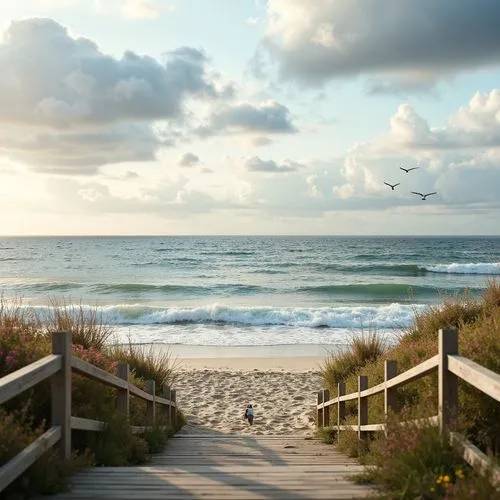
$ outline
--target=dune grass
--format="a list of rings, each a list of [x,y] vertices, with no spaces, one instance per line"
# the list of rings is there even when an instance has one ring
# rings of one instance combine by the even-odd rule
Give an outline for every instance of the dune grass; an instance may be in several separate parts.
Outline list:
[[[118,348],[107,345],[113,333],[109,327],[101,323],[101,319],[95,310],[51,301],[53,314],[44,316],[24,307],[21,300],[8,303],[1,297],[0,302],[0,378],[51,353],[51,332],[55,330],[72,332],[74,355],[111,373],[116,373],[119,360],[130,362],[132,382],[144,389],[146,380],[155,380],[159,392],[163,383],[172,386],[175,380],[175,364],[168,353],[156,355],[151,351],[132,348]],[[80,467],[90,465],[127,465],[145,463],[151,453],[160,451],[169,437],[177,429],[164,429],[161,414],[156,426],[141,436],[132,434],[130,425],[146,425],[145,402],[132,397],[130,401],[130,422],[116,414],[116,390],[77,374],[73,374],[72,387],[72,412],[74,416],[104,421],[110,423],[103,433],[79,431],[73,431],[74,459],[68,464],[61,461],[56,450],[49,450],[31,467],[2,493],[2,497],[8,500],[25,498],[34,494],[55,492],[64,487],[66,477]],[[47,380],[2,405],[0,413],[0,467],[40,435],[47,430],[50,419],[50,382]],[[182,424],[184,418],[179,414],[177,423]]]
[[[382,342],[377,346],[376,334],[358,335],[355,342],[351,341],[349,348],[337,354],[330,354],[322,364],[323,385],[328,388],[332,397],[336,395],[338,382],[346,382],[347,393],[357,391],[357,375],[367,375],[370,387],[384,381],[384,360],[389,359],[397,360],[399,374],[437,354],[438,346],[438,329],[443,328],[457,328],[459,332],[459,352],[464,356],[500,374],[500,284],[491,280],[481,298],[473,299],[468,293],[452,298],[445,299],[441,305],[431,307],[426,312],[415,314],[414,323],[400,334],[395,344],[387,348]],[[485,452],[498,457],[500,450],[500,403],[462,381],[459,381],[460,411],[456,428]],[[391,455],[396,462],[391,462],[387,452],[390,441],[381,436],[365,441],[366,446],[359,446],[356,434],[352,432],[341,432],[339,437],[327,430],[321,433],[330,439],[335,436],[338,448],[351,456],[365,455],[360,457],[363,462],[376,464],[379,470],[385,462],[396,472],[404,460],[423,460],[427,464],[423,449],[418,447],[411,450],[412,458],[401,448]],[[464,466],[468,482],[452,480],[447,488],[419,484],[422,491],[417,494],[416,483],[409,479],[408,485],[391,486],[391,480],[373,474],[370,478],[384,487],[389,498],[492,498],[496,496],[466,496],[473,490],[479,492],[479,479]],[[398,407],[419,417],[429,417],[436,414],[438,397],[437,372],[398,389]],[[455,456],[449,445],[436,440],[435,430],[414,429],[413,433],[424,443],[427,438],[434,443],[436,452],[448,457]],[[381,423],[385,421],[383,394],[369,398],[369,424]],[[347,423],[357,424],[357,405],[349,401],[346,405]],[[436,466],[425,465],[426,473],[435,480]],[[337,421],[336,406],[330,409],[330,421]],[[443,459],[443,467],[452,467],[451,459]],[[409,431],[405,426],[405,431],[399,434],[400,438]],[[420,470],[419,477],[425,472]]]

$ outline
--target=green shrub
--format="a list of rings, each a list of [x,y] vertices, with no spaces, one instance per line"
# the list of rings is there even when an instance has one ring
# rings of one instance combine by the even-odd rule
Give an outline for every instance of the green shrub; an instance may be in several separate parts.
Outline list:
[[[338,353],[330,353],[320,368],[323,379],[324,385],[332,390],[337,391],[337,383],[345,381],[351,376],[370,363],[375,361],[386,352],[386,344],[382,338],[372,331],[367,332],[363,331],[350,337],[347,348]]]
[[[75,454],[70,462],[61,461],[57,448],[53,448],[46,451],[29,469],[2,492],[2,498],[6,500],[20,499],[37,493],[52,494],[64,489],[67,483],[67,477],[90,463],[90,455],[85,452],[79,456]],[[6,463],[33,442],[48,429],[43,424],[35,426],[32,419],[24,410],[8,413],[0,408],[0,466]]]
[[[380,498],[397,498],[402,500],[452,498],[473,498],[482,499],[496,498],[500,492],[489,481],[472,470],[462,459],[462,450],[450,444],[449,439],[441,434],[436,426],[429,424],[402,423],[401,419],[405,420],[412,417],[410,412],[403,412],[400,418],[392,417],[388,419],[388,438],[381,437],[372,443],[368,459],[371,466],[357,481],[368,482],[381,486]],[[477,493],[471,494],[472,489]]]
[[[367,375],[370,387],[384,381],[384,359],[392,359],[397,361],[398,372],[401,373],[438,354],[438,330],[442,328],[459,328],[459,353],[495,372],[500,374],[500,285],[492,281],[480,299],[472,299],[468,293],[451,299],[447,298],[441,306],[434,306],[425,312],[416,314],[414,324],[402,333],[395,345],[377,355],[377,349],[365,349],[360,351],[374,354],[370,357],[361,356],[353,349],[328,357],[323,366],[323,378],[332,398],[337,395],[337,382],[345,380],[347,393],[357,391],[358,375]],[[500,405],[496,401],[464,382],[459,382],[459,393],[460,407],[459,420],[460,430],[485,451],[498,454],[500,450]],[[425,410],[423,417],[436,416],[438,395],[437,372],[398,388],[398,407],[421,408]],[[369,399],[369,424],[382,423],[384,419],[384,405],[382,396],[376,396]],[[347,403],[346,416],[357,415],[356,403]],[[336,408],[331,408],[330,419],[336,419]]]
[[[90,437],[91,443],[91,448],[94,454],[94,461],[96,466],[112,466],[135,465],[143,464],[149,460],[149,450],[148,443],[140,437],[133,434],[125,416],[114,414],[108,421],[104,431],[92,433]]]
[[[141,436],[133,435],[130,425],[146,426],[146,402],[134,397],[130,398],[130,421],[116,413],[116,390],[78,374],[72,373],[72,414],[77,417],[103,421],[107,424],[104,432],[72,431],[72,442],[79,458],[67,464],[60,461],[56,450],[50,450],[2,493],[2,498],[19,499],[31,494],[50,493],[63,487],[65,476],[74,470],[75,465],[94,463],[98,465],[128,465],[145,463],[149,458],[149,454],[163,448],[168,438],[183,422],[183,416],[179,411],[176,429],[160,430],[161,417],[155,427]],[[146,379],[156,380],[157,394],[161,394],[161,384],[171,385],[175,379],[175,366],[168,354],[153,355],[152,350],[136,349],[117,349],[106,344],[112,333],[108,327],[101,324],[97,312],[53,302],[54,310],[52,317],[45,321],[33,311],[22,307],[21,300],[9,305],[0,296],[0,378],[51,353],[51,331],[55,330],[72,332],[74,355],[110,373],[116,373],[119,360],[131,362],[131,382],[144,390]],[[50,420],[50,381],[47,380],[4,403],[0,415],[0,466],[24,449],[46,430],[46,422]]]
[[[155,352],[153,345],[148,347],[130,344],[127,346],[119,345],[112,348],[111,352],[114,359],[120,361],[129,363],[131,371],[135,377],[145,380],[154,380],[157,394],[161,396],[162,386],[172,386],[175,381],[176,363],[172,359],[170,352],[166,351],[162,352]]]

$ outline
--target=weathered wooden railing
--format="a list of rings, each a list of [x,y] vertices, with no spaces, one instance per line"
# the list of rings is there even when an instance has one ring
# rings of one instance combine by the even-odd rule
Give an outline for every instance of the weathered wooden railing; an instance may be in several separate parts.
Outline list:
[[[46,451],[59,442],[61,457],[67,461],[71,455],[71,430],[102,431],[107,427],[105,422],[73,416],[71,411],[72,371],[118,390],[117,401],[117,410],[128,418],[130,394],[147,402],[147,415],[146,420],[149,426],[153,425],[156,419],[156,406],[161,405],[164,411],[166,424],[175,426],[177,417],[176,398],[176,391],[167,387],[162,388],[163,398],[156,395],[155,380],[146,381],[146,392],[129,382],[129,363],[119,363],[117,376],[112,374],[76,357],[72,353],[72,334],[67,332],[53,332],[52,337],[52,354],[47,356],[0,379],[0,405],[47,379],[51,380],[51,427],[40,437],[0,468],[0,492],[18,477]],[[132,426],[132,432],[137,433],[143,432],[147,427]]]
[[[439,339],[438,354],[401,374],[397,375],[397,362],[393,360],[386,360],[384,382],[369,388],[367,376],[362,375],[358,376],[358,391],[346,395],[346,387],[344,382],[338,384],[338,396],[330,400],[329,390],[325,389],[318,392],[317,409],[317,419],[318,427],[329,427],[336,431],[351,430],[357,432],[359,439],[365,439],[367,432],[382,431],[386,432],[386,423],[368,424],[368,397],[384,393],[384,407],[386,419],[389,412],[397,412],[397,388],[437,371],[438,371],[438,415],[422,420],[439,425],[441,432],[448,433],[457,419],[458,411],[458,382],[459,378],[500,402],[500,375],[458,354],[458,332],[454,329],[439,330]],[[484,453],[462,436],[450,431],[450,439],[463,447],[465,460],[471,465],[484,470],[490,468],[493,473],[493,481],[500,483],[500,468],[495,466]],[[346,401],[357,401],[358,413],[358,423],[354,425],[343,425],[346,415]],[[337,422],[330,426],[330,408],[335,405],[337,409]]]

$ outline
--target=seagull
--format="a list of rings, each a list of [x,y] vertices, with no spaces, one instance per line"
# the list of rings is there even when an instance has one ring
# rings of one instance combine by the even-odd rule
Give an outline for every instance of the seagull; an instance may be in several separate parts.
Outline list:
[[[394,190],[395,187],[401,184],[399,183],[392,185],[386,182],[383,183],[385,184],[390,187],[391,187],[391,190]]]
[[[424,194],[417,192],[411,192],[414,194],[421,196],[422,201],[425,201],[427,197],[433,195],[437,194],[437,192],[433,192],[425,194]]]
[[[407,173],[408,173],[413,170],[420,168],[418,167],[414,167],[407,169],[403,167],[400,167],[400,169],[406,172]]]

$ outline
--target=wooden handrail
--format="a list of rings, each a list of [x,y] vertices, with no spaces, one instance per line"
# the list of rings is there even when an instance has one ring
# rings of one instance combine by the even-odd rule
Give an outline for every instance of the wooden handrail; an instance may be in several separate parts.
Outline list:
[[[61,439],[61,428],[53,426],[21,452],[0,468],[0,492],[8,486],[13,481],[18,477],[44,453]]]
[[[448,356],[448,369],[463,380],[480,390],[484,393],[500,402],[500,375],[478,364],[467,358],[456,355],[454,356]]]
[[[384,393],[384,405],[386,418],[390,410],[397,411],[395,390],[403,385],[437,371],[439,375],[438,381],[439,405],[438,416],[405,423],[419,424],[423,422],[439,425],[441,433],[447,433],[458,415],[458,382],[459,378],[500,402],[500,375],[458,354],[458,333],[456,329],[439,330],[439,354],[396,376],[396,361],[390,360],[385,361],[385,381],[370,388],[362,388],[367,382],[367,377],[360,376],[358,382],[358,391],[345,395],[345,383],[338,383],[338,396],[330,400],[328,390],[324,389],[318,392],[317,411],[317,424],[320,428],[328,425],[330,407],[337,404],[338,422],[331,428],[337,432],[348,430],[356,431],[359,437],[363,439],[363,433],[381,431],[388,432],[386,423],[368,424],[368,398],[377,394]],[[493,477],[500,485],[500,469],[471,443],[457,433],[450,433],[451,442],[460,443],[464,448],[463,458],[473,466],[479,464],[482,469],[489,467],[493,472]],[[358,400],[358,423],[350,425],[343,424],[345,417],[345,401]]]
[[[5,402],[18,395],[48,378],[60,370],[62,366],[62,358],[58,355],[49,355],[35,362],[5,376],[0,379],[0,404]]]
[[[0,379],[0,404],[5,402],[46,380],[51,380],[52,402],[52,427],[36,440],[0,468],[0,492],[25,471],[40,456],[49,448],[59,443],[62,459],[69,460],[71,452],[71,429],[90,431],[103,431],[106,427],[106,422],[82,418],[71,415],[71,372],[76,373],[118,390],[117,411],[122,412],[128,419],[129,413],[129,399],[131,394],[146,401],[148,405],[151,425],[155,424],[155,406],[160,405],[164,410],[167,422],[175,426],[177,417],[176,391],[164,386],[162,390],[163,397],[156,396],[154,389],[154,382],[147,380],[146,385],[153,388],[152,392],[145,391],[130,383],[130,369],[128,363],[119,363],[118,377],[71,354],[72,338],[71,332],[53,332],[52,337],[53,353]],[[135,433],[144,432],[149,426],[140,427],[134,426],[131,430]]]

